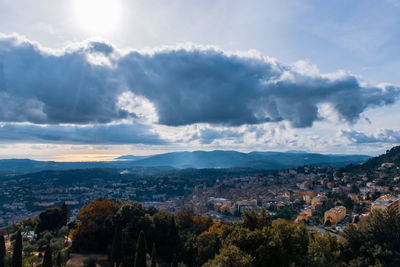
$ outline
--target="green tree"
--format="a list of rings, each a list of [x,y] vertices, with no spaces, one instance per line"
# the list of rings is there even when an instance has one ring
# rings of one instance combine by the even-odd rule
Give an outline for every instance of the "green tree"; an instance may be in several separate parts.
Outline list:
[[[245,211],[243,214],[243,226],[251,230],[258,229],[264,229],[262,228],[271,226],[272,222],[272,217],[266,212],[264,208],[262,208],[261,212],[257,213],[257,212],[253,210],[251,211]]]
[[[207,267],[212,267],[216,266],[221,267],[247,267],[252,266],[252,258],[249,254],[244,252],[237,247],[238,246],[231,245],[221,249],[220,253],[213,259],[209,261],[202,266]]]
[[[359,187],[355,184],[352,184],[350,191],[352,193],[359,193],[360,191]]]
[[[12,267],[22,267],[22,239],[21,232],[22,231],[18,230],[16,236],[12,258]]]
[[[158,263],[157,265],[157,256],[155,243],[154,242],[152,247],[151,262],[151,267],[157,267]]]
[[[4,240],[4,235],[0,235],[0,267],[4,267],[5,266],[4,261],[6,259],[4,259],[6,255],[6,242]]]
[[[360,224],[358,230],[350,224],[343,232],[345,239],[343,246],[343,256],[346,261],[355,266],[372,266],[376,265],[389,266],[400,266],[400,217],[393,208],[381,211],[377,210],[372,210],[369,216]]]
[[[53,207],[47,209],[41,213],[40,212],[39,219],[35,232],[39,234],[44,231],[52,231],[50,232],[56,231],[66,224],[65,221],[65,216],[63,213],[63,209],[60,207]]]
[[[347,197],[344,202],[344,205],[348,211],[353,209],[354,205],[354,204],[353,200],[349,197]]]
[[[197,248],[197,262],[201,265],[208,261],[208,260],[213,258],[216,253],[218,252],[220,245],[220,240],[218,236],[218,233],[214,232],[207,231],[197,236],[196,244]]]
[[[3,235],[0,235],[0,267],[4,267],[5,266],[4,261],[4,260],[6,253],[5,240]]]
[[[52,265],[52,254],[51,249],[49,243],[46,247],[44,256],[43,261],[42,267],[51,267]]]
[[[56,259],[56,267],[61,267],[62,265],[62,259],[60,250],[57,254]]]
[[[112,256],[111,254],[112,265],[116,264],[116,266],[119,266],[122,261],[123,256],[122,245],[122,232],[120,223],[118,222],[115,229],[114,234],[114,236],[112,246]]]
[[[146,246],[145,235],[143,231],[141,231],[139,235],[136,247],[136,250],[134,263],[134,267],[146,267]]]
[[[157,256],[164,261],[169,262],[171,255],[175,252],[178,245],[180,241],[179,235],[179,231],[175,222],[175,219],[173,214],[163,211],[159,211],[152,216],[152,220],[151,227],[148,234],[149,242],[157,244]]]
[[[61,205],[62,215],[62,221],[63,225],[67,225],[68,221],[69,214],[69,210],[66,204],[64,202],[62,206]]]
[[[174,252],[172,259],[171,265],[169,266],[174,267],[178,267],[177,258],[175,253]]]
[[[142,229],[145,233],[147,238],[149,231],[148,230],[151,225],[151,218],[149,214],[147,214],[147,209],[140,204],[127,202],[129,203],[124,203],[115,215],[113,219],[114,223],[120,223],[122,231],[122,248],[123,260],[125,265],[133,265],[133,255],[132,251],[135,251],[136,243],[131,241],[138,241],[138,235]]]
[[[339,266],[340,262],[340,247],[336,237],[330,235],[328,232],[324,235],[317,231],[311,233],[312,236],[308,250],[309,257],[309,261],[308,265],[312,267],[313,266],[317,267],[322,266],[330,267]]]

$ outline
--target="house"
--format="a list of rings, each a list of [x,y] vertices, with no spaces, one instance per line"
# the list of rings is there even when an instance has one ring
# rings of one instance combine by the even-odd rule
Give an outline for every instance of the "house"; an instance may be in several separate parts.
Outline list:
[[[335,224],[335,225],[340,222],[345,218],[346,214],[346,208],[343,206],[337,206],[325,212],[324,217],[324,222],[330,221],[331,224]]]

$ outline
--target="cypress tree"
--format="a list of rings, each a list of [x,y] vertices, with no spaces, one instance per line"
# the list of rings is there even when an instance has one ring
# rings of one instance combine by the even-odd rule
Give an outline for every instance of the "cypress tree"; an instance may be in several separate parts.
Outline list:
[[[4,258],[6,254],[6,250],[4,237],[2,234],[0,237],[0,267],[4,267],[5,266],[4,262]]]
[[[157,262],[156,247],[154,242],[153,244],[151,258],[151,267],[157,267]]]
[[[57,254],[56,261],[56,265],[57,267],[61,267],[62,266],[62,262],[61,253],[60,250]]]
[[[67,225],[68,221],[68,215],[69,211],[67,206],[64,202],[61,208],[62,210],[62,215],[63,225]]]
[[[14,248],[12,258],[12,267],[22,267],[22,239],[21,232],[22,231],[18,230],[16,238],[14,245]]]
[[[117,223],[114,233],[114,236],[112,246],[112,253],[111,257],[113,267],[114,265],[119,266],[122,261],[123,256],[122,253],[123,253],[122,248],[122,232],[120,223]]]
[[[170,266],[173,267],[177,267],[178,266],[177,261],[176,255],[174,252],[173,256],[172,261]]]
[[[136,247],[135,259],[134,263],[134,267],[146,267],[146,245],[145,236],[143,231],[141,231],[139,235]]]
[[[47,245],[46,247],[44,256],[43,261],[42,267],[52,267],[52,257],[50,245]]]

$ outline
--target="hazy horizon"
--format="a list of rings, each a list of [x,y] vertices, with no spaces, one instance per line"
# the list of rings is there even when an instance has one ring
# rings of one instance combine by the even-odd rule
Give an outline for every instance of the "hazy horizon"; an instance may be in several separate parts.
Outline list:
[[[166,151],[160,151],[152,153],[146,150],[147,154],[104,154],[94,153],[90,154],[82,153],[69,154],[57,156],[41,155],[37,157],[33,157],[28,155],[26,157],[22,156],[12,157],[8,157],[0,156],[0,160],[11,159],[26,159],[40,161],[70,162],[93,162],[108,161],[112,161],[129,160],[127,159],[119,159],[119,157],[128,156],[142,156],[149,157],[168,153],[181,152],[194,152],[201,151],[205,152],[222,151],[231,151],[243,153],[247,154],[253,152],[269,152],[292,153],[313,153],[325,155],[362,155],[374,157],[383,153],[373,154],[351,153],[324,153],[304,151],[296,151],[292,150],[282,151],[275,150],[263,151],[259,150],[245,151],[232,150],[228,149],[210,150],[199,150],[193,149],[195,150]]]

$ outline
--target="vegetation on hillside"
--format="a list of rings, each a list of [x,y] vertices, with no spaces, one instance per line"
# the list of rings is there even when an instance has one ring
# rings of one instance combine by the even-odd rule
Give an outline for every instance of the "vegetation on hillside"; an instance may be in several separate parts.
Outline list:
[[[30,264],[42,264],[42,266],[65,266],[69,253],[100,254],[108,255],[108,263],[102,263],[102,266],[237,266],[400,266],[400,216],[392,211],[375,211],[356,228],[352,224],[346,228],[341,238],[307,229],[304,225],[281,219],[274,220],[266,211],[256,212],[244,212],[242,221],[237,223],[219,223],[207,217],[195,216],[189,210],[183,210],[173,214],[151,208],[146,208],[139,204],[123,200],[99,199],[87,204],[80,212],[76,220],[67,225],[63,213],[54,211],[62,208],[52,208],[45,211],[36,220],[28,220],[14,227],[14,231],[10,235],[13,247],[11,255],[5,251],[0,237],[0,254],[4,266],[24,266]],[[60,236],[72,238],[72,245],[66,240],[57,246]],[[27,230],[35,230],[37,234],[30,239],[26,237]],[[88,258],[86,265],[96,265],[96,258]],[[58,214],[59,218],[54,218],[53,214]]]

